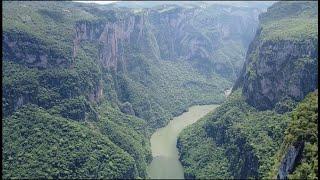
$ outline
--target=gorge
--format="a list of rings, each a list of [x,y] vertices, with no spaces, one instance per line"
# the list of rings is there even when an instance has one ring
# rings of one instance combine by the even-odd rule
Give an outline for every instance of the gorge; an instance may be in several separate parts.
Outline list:
[[[153,5],[148,2],[120,2],[104,5],[57,1],[28,2],[6,1],[3,5],[2,78],[3,178],[65,178],[69,179],[82,178],[134,179],[159,177],[160,167],[169,167],[178,178],[237,178],[317,178],[317,157],[318,75],[318,2],[243,2],[219,4],[211,2],[158,2]],[[173,156],[168,166],[160,155],[167,151]]]
[[[191,125],[217,107],[217,105],[203,105],[201,106],[193,106],[188,109],[188,111],[174,118],[169,122],[167,126],[159,129],[151,136],[151,147],[153,158],[152,162],[149,166],[149,177],[152,179],[183,179],[184,177],[183,168],[179,161],[179,157],[178,150],[176,147],[177,139],[179,134],[183,129],[189,125]]]

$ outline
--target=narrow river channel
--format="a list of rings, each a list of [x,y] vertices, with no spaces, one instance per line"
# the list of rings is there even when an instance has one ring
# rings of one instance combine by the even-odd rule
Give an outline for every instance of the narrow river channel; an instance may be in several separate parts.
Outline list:
[[[167,126],[159,129],[150,138],[153,159],[151,163],[148,167],[148,174],[150,178],[155,179],[184,179],[183,168],[179,160],[178,150],[176,147],[177,139],[179,134],[185,127],[194,123],[201,118],[211,111],[213,111],[218,105],[200,105],[190,107],[188,111],[174,118],[169,122]]]

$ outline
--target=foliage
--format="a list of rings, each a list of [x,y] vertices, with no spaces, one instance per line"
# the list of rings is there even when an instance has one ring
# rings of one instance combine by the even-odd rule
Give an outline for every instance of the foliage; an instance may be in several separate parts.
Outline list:
[[[318,34],[318,28],[317,2],[278,2],[268,9],[268,12],[260,16],[260,21],[262,26],[261,38],[266,41],[269,40],[291,40],[312,39],[316,39]]]
[[[54,117],[52,121],[56,121],[56,119],[61,119],[72,122],[77,126],[81,126],[88,125],[88,128],[99,129],[100,136],[110,139],[114,146],[127,152],[129,157],[134,159],[127,162],[133,163],[137,170],[134,177],[146,177],[146,163],[150,161],[150,146],[147,137],[144,120],[131,117],[126,118],[122,113],[108,105],[102,106],[97,109],[96,105],[88,101],[85,96],[92,91],[99,82],[99,71],[96,70],[83,60],[83,65],[79,64],[73,70],[61,69],[55,69],[39,70],[34,68],[30,69],[12,62],[5,61],[3,64],[3,88],[4,92],[3,97],[4,110],[8,119],[13,118],[12,113],[17,110],[17,105],[16,98],[23,97],[25,102],[21,105],[29,103],[37,104],[48,110],[35,111],[33,115],[44,113]],[[73,175],[58,175],[40,168],[36,174],[22,174],[26,171],[14,174],[18,177],[32,178],[39,177],[81,177],[95,177],[97,176],[86,174],[81,175],[78,171],[73,172]],[[41,156],[33,153],[38,150],[36,144],[34,147],[30,146],[30,154],[36,156],[34,163],[38,163],[42,162]],[[8,141],[8,146],[16,144],[20,141],[31,142],[32,138],[24,140],[23,137]],[[30,161],[21,162],[27,170],[33,171]],[[59,162],[63,167],[73,162],[69,159]],[[5,171],[5,177],[16,177],[9,173],[15,173],[11,170]],[[45,146],[48,144],[47,139],[43,139],[38,145]],[[113,177],[112,174],[101,174],[101,177]],[[39,132],[47,131],[45,123]],[[52,130],[46,133],[50,136],[56,132]],[[115,166],[110,173],[120,170]],[[67,137],[71,132],[67,131],[63,131]],[[23,151],[22,147],[18,146],[16,150]],[[63,170],[59,167],[56,167],[56,171]],[[3,137],[10,138],[5,133]],[[48,175],[39,175],[46,172]],[[7,163],[6,158],[2,163]],[[5,128],[11,128],[5,124]],[[33,135],[33,130],[29,135]],[[12,109],[8,112],[10,106]],[[70,143],[70,147],[74,146]],[[8,152],[13,153],[9,149]],[[20,119],[24,118],[21,115]],[[83,125],[79,122],[84,122]]]
[[[296,102],[290,98],[288,97],[284,97],[283,99],[278,102],[275,106],[274,110],[278,113],[283,113],[291,111],[294,109],[297,103],[298,102]]]
[[[62,117],[72,119],[78,121],[83,121],[87,119],[93,120],[97,120],[98,119],[97,114],[91,105],[86,101],[85,97],[81,96],[79,96],[79,97],[71,99],[63,100],[58,104],[60,105],[53,106],[49,111],[50,113],[55,114],[60,114]]]
[[[134,110],[137,116],[146,119],[150,127],[161,127],[173,116],[180,114],[189,106],[195,104],[201,104],[220,103],[224,100],[223,93],[223,88],[226,89],[232,84],[224,79],[217,76],[206,78],[201,75],[187,63],[182,61],[170,62],[172,61],[166,61],[151,63],[145,59],[148,63],[149,74],[148,71],[129,71],[128,75],[125,75],[117,79],[119,89],[127,91],[122,94],[122,101],[126,102],[127,101],[131,102]],[[134,61],[131,63],[139,63],[139,61]],[[145,67],[136,65],[136,67]],[[137,83],[136,79],[140,79]]]
[[[189,31],[180,39],[181,43],[176,50],[179,56],[172,56],[171,41],[177,36],[165,34],[170,27],[157,28],[160,17],[118,9],[111,10],[109,6],[86,5],[73,2],[29,2],[3,2],[3,24],[4,28],[3,41],[3,107],[4,114],[3,155],[3,178],[146,178],[146,165],[151,161],[150,145],[148,139],[155,128],[165,125],[171,117],[181,113],[190,105],[201,104],[220,103],[224,101],[224,90],[230,87],[244,59],[244,52],[253,31],[230,31],[231,36],[222,41],[218,38],[220,31],[216,25],[227,22],[231,29],[240,29],[235,26],[238,17],[237,10],[232,9],[233,15],[225,18],[226,10],[220,11],[211,7],[192,19],[192,23],[185,27]],[[267,164],[263,172],[269,167],[266,156],[272,154],[273,150],[263,150],[262,145],[269,145],[271,149],[278,144],[280,128],[287,121],[279,122],[281,115],[276,115],[272,112],[259,113],[245,104],[242,100],[236,98],[216,113],[222,115],[221,110],[230,113],[219,122],[220,117],[206,117],[202,125],[195,126],[196,134],[188,130],[180,144],[196,154],[183,162],[188,165],[187,172],[190,176],[201,177],[237,177],[239,168],[230,167],[228,162],[239,159],[235,164],[241,166],[238,143],[234,142],[217,143],[217,136],[211,131],[231,119],[235,120],[228,134],[238,136],[245,136],[245,146],[252,149],[251,154],[255,154],[261,162]],[[77,23],[100,24],[107,22],[111,24],[132,16],[137,21],[147,17],[150,22],[140,24],[145,26],[139,33],[135,29],[130,38],[131,45],[119,41],[118,46],[122,53],[118,59],[125,59],[117,64],[118,71],[113,71],[101,65],[99,53],[101,44],[93,41],[80,41],[77,57],[73,57],[74,39],[74,27]],[[43,56],[48,58],[48,65],[41,68],[32,68],[34,64],[27,62],[33,59],[28,56],[39,58]],[[205,42],[196,55],[188,60],[179,58],[195,48],[193,41]],[[118,107],[124,102],[130,102],[137,117],[123,114]],[[183,8],[173,8],[156,14],[174,16]],[[220,23],[207,24],[206,20],[214,14]],[[265,121],[275,123],[267,127],[262,123],[254,123],[260,116]],[[102,96],[97,101],[90,98],[102,88]],[[198,157],[202,158],[197,167],[192,166]],[[202,148],[194,149],[204,142],[209,144]],[[189,144],[188,135],[197,140]],[[249,17],[246,22],[254,27],[256,22],[251,22]],[[210,53],[210,58],[202,58],[203,53]],[[231,156],[225,154],[226,150],[235,155]],[[244,38],[239,38],[239,33],[244,33]],[[262,137],[256,136],[257,132],[262,132]],[[234,104],[241,106],[229,109]],[[206,24],[211,27],[202,30]],[[210,41],[222,43],[213,45]],[[141,41],[140,32],[145,36]],[[62,67],[58,61],[65,63]],[[240,117],[249,118],[242,121]],[[243,113],[237,111],[243,108]],[[11,45],[15,46],[11,52]]]
[[[304,148],[302,153],[302,157],[297,163],[295,168],[293,172],[289,174],[289,179],[314,179],[318,178],[318,135],[317,137],[318,132],[317,128],[318,122],[318,89],[317,91],[308,94],[303,101],[299,103],[292,113],[291,120],[285,132],[285,137],[283,142],[277,154],[274,156],[275,164],[273,168],[268,175],[271,177],[276,177],[278,170],[280,164],[287,151],[290,146],[297,142],[304,142]]]
[[[23,102],[20,106],[28,102],[33,103],[45,108],[50,108],[64,99],[77,97],[81,95],[86,95],[92,92],[99,83],[99,77],[101,76],[97,70],[87,64],[75,68],[71,70],[63,69],[53,69],[39,70],[35,68],[30,69],[12,62],[4,61],[3,64],[3,91],[4,89],[3,97],[4,115],[11,115],[15,109],[16,110],[18,105],[17,101],[22,98]]]
[[[191,128],[188,128],[180,134],[180,141],[181,145],[179,150],[181,154],[181,161],[189,163],[183,163],[187,173],[189,172],[197,178],[203,177],[222,178],[264,178],[274,163],[270,157],[275,154],[283,139],[282,135],[289,119],[287,114],[281,115],[271,111],[258,111],[247,104],[241,94],[241,90],[237,90],[229,96],[228,100],[219,107],[213,113],[209,114]],[[209,158],[204,165],[199,166],[200,161],[199,156],[192,155],[200,152],[205,153],[200,156]],[[208,142],[212,145],[213,150],[207,150],[207,146],[202,145]],[[219,169],[224,169],[223,174],[219,174]],[[204,168],[206,171],[202,169],[207,166],[212,168]],[[213,162],[215,166],[210,166]]]
[[[20,109],[11,116],[3,120],[3,177],[8,178],[101,178],[105,177],[112,178],[131,178],[135,177],[135,168],[134,161],[128,154],[111,142],[109,138],[91,130],[83,125],[77,123],[63,118],[51,115],[41,108],[29,105]]]
[[[229,162],[224,153],[224,149],[218,147],[211,137],[207,136],[203,128],[200,128],[205,124],[205,119],[209,117],[213,113],[209,113],[207,116],[197,122],[196,125],[193,125],[187,128],[180,134],[177,145],[179,152],[180,156],[180,160],[184,168],[184,174],[186,178],[206,179],[209,178],[215,179],[219,178],[224,179],[233,178],[228,169]]]

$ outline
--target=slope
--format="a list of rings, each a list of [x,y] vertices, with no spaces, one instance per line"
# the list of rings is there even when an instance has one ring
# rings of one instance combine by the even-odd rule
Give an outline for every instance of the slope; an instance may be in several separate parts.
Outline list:
[[[279,2],[268,8],[267,12],[260,15],[260,24],[255,37],[251,43],[248,50],[245,64],[241,73],[233,88],[232,94],[214,113],[210,114],[194,126],[187,129],[180,135],[178,146],[181,154],[181,161],[186,170],[185,177],[202,178],[207,176],[214,178],[273,178],[277,176],[281,178],[315,177],[314,168],[318,166],[315,160],[317,149],[313,146],[318,140],[311,135],[318,132],[313,124],[317,116],[315,100],[317,93],[305,96],[318,88],[317,79],[318,71],[317,67],[318,63],[317,10],[317,2]],[[295,123],[302,122],[301,127]],[[201,145],[209,141],[209,145]],[[309,144],[304,148],[301,144]],[[309,118],[304,118],[307,112]],[[306,121],[309,125],[306,129]]]

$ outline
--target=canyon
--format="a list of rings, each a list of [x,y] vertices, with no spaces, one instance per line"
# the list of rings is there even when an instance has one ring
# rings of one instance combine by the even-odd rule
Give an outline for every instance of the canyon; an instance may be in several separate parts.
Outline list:
[[[188,107],[205,107],[209,104],[219,105],[192,119],[193,125],[185,127],[186,123],[169,138],[173,138],[170,148],[175,150],[174,162],[178,164],[179,178],[277,178],[314,178],[319,176],[315,173],[316,136],[317,113],[318,39],[317,2],[243,2],[220,4],[208,2],[159,2],[154,5],[144,2],[135,3],[121,2],[103,5],[74,2],[26,2],[3,2],[3,77],[3,93],[2,97],[3,115],[3,178],[106,178],[127,179],[150,178],[149,167],[157,172],[160,166],[153,166],[156,160],[153,137],[164,127],[168,128],[176,120],[193,111]]]

